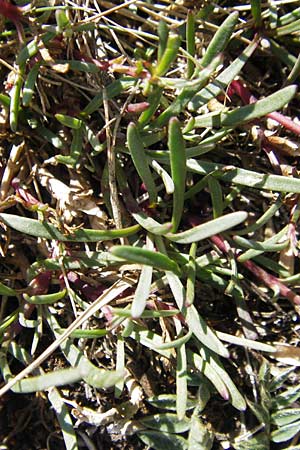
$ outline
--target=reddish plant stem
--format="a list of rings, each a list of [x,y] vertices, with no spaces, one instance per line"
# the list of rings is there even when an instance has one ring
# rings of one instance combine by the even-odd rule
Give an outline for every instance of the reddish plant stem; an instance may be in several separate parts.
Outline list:
[[[278,112],[274,112],[269,114],[268,113],[268,117],[276,121],[282,125],[284,127],[290,131],[298,135],[300,135],[300,126],[298,125],[289,118]]]
[[[236,93],[242,100],[244,104],[248,104],[255,103],[258,99],[252,95],[248,88],[243,85],[241,81],[235,80],[231,82],[227,93],[230,98]],[[266,116],[280,123],[284,127],[295,134],[300,135],[300,126],[295,123],[289,118],[278,112],[268,113]]]
[[[23,16],[23,8],[15,5],[5,0],[0,0],[0,14],[4,16],[6,19],[11,20],[14,24],[16,28],[18,35],[19,41],[24,44],[24,36],[23,27],[21,23],[21,21],[26,21],[26,20]]]
[[[281,296],[288,299],[295,307],[300,305],[300,296],[293,292],[290,288],[286,286],[276,277],[268,273],[263,269],[258,266],[253,262],[249,260],[241,262],[243,265],[267,286],[272,289],[277,288],[279,291]],[[224,253],[228,253],[229,246],[220,235],[215,235],[209,239]]]
[[[276,277],[268,273],[263,269],[258,266],[250,260],[248,260],[243,262],[243,265],[250,271],[258,278],[264,282],[268,287],[272,288],[277,287],[282,297],[286,298],[295,306],[300,304],[300,296],[293,292],[290,288],[285,285]]]

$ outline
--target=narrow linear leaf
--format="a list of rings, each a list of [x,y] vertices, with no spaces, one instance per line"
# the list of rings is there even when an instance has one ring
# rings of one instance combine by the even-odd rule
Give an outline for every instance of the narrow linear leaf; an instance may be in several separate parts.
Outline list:
[[[213,215],[214,219],[218,218],[218,217],[222,216],[223,208],[223,196],[222,189],[220,183],[217,179],[217,178],[213,176],[208,178],[208,185],[209,191],[211,198],[213,210]]]
[[[199,341],[214,352],[226,358],[230,357],[229,356],[229,352],[216,335],[207,324],[203,318],[198,313],[194,305],[187,308],[186,319],[190,331],[192,331],[195,336]]]
[[[34,39],[27,44],[18,54],[16,60],[17,65],[21,65],[27,62],[27,60],[31,58],[37,54],[39,50],[38,43],[35,37]],[[42,37],[42,41],[45,45],[47,43],[51,40],[56,36],[56,34],[52,32],[46,32]]]
[[[196,261],[197,243],[192,243],[190,249],[189,256],[189,260],[187,268],[187,276],[186,295],[186,299],[185,303],[186,307],[190,306],[193,304],[195,295],[195,290],[196,268]]]
[[[262,252],[273,252],[280,251],[286,248],[289,244],[289,240],[285,240],[284,242],[271,244],[267,242],[258,242],[244,238],[240,236],[234,236],[233,238],[237,245],[243,248],[258,250]]]
[[[180,275],[181,273],[180,269],[176,262],[175,262],[165,255],[159,252],[151,251],[147,249],[125,245],[121,246],[113,246],[110,250],[113,255],[123,259],[128,262],[133,263],[142,264],[154,267],[161,270],[174,272],[176,274]]]
[[[177,401],[176,406],[177,416],[179,420],[183,420],[185,416],[186,412],[186,408],[188,395],[187,382],[187,362],[186,349],[185,344],[183,344],[177,348],[177,354],[176,377],[176,389]]]
[[[70,335],[70,337],[74,338],[91,339],[96,339],[103,336],[107,335],[108,331],[105,329],[78,329],[73,331]],[[67,330],[62,328],[58,330],[61,334],[65,332]]]
[[[51,387],[48,391],[48,398],[57,416],[58,421],[61,428],[64,441],[67,450],[78,450],[76,435],[74,429],[71,417],[70,417],[68,409],[63,401],[59,392],[55,387]],[[31,359],[27,352],[22,348],[18,346],[15,342],[11,342],[9,349],[13,356],[18,359],[21,363],[25,365],[30,365]],[[36,370],[42,377],[44,372],[40,368]],[[11,389],[15,392],[17,392],[17,387],[15,386]]]
[[[168,70],[173,61],[176,59],[178,51],[180,47],[181,39],[179,35],[172,33],[170,33],[168,37],[165,50],[162,55],[155,69],[155,75],[156,77],[160,77],[164,75]]]
[[[292,11],[285,14],[281,16],[278,20],[278,24],[279,26],[283,26],[295,21],[296,19],[300,19],[300,7],[292,9]]]
[[[62,234],[60,231],[51,224],[47,222],[41,222],[37,220],[5,213],[1,213],[0,216],[4,223],[18,231],[33,236],[67,242],[98,242],[96,241],[115,239],[135,234],[139,230],[139,226],[134,226],[122,229],[108,230],[80,229],[76,229],[69,235]]]
[[[251,348],[255,350],[271,353],[277,352],[276,351],[276,347],[275,347],[271,345],[249,339],[239,337],[229,334],[217,331],[216,334],[220,340],[236,345],[239,345],[247,348]]]
[[[195,31],[195,14],[190,10],[189,9],[187,17],[186,32],[186,49],[188,53],[192,58],[188,58],[187,63],[186,76],[188,79],[192,77],[194,71],[195,65],[192,59],[195,55],[196,50]]]
[[[150,94],[147,99],[149,105],[147,109],[141,113],[140,118],[139,116],[138,122],[141,127],[144,127],[151,119],[153,115],[157,109],[161,101],[161,98],[163,90],[160,86],[155,86]]]
[[[166,277],[171,290],[177,305],[177,306],[181,312],[182,311],[184,307],[184,303],[186,296],[184,287],[179,276],[178,277],[175,273],[168,271],[166,271]]]
[[[260,217],[256,219],[254,223],[241,230],[240,230],[235,234],[240,235],[247,234],[251,232],[255,231],[261,227],[271,219],[274,215],[280,208],[282,205],[282,198],[279,194],[277,199],[275,203],[271,204],[271,205]]]
[[[117,343],[116,362],[116,371],[120,373],[125,373],[125,347],[123,338],[120,334],[117,339]],[[124,387],[124,378],[120,378],[120,380],[115,384],[114,389],[115,395],[118,399],[121,395]]]
[[[138,211],[136,212],[131,212],[131,214],[138,224],[145,229],[151,233],[155,235],[164,235],[169,232],[170,232],[172,226],[173,225],[169,222],[162,224],[158,222],[154,219],[152,217],[148,216],[142,211]]]
[[[172,353],[169,349],[160,349],[160,346],[164,343],[163,338],[159,335],[147,329],[140,327],[135,323],[132,331],[130,337],[142,345],[150,349],[155,351],[159,354],[167,358],[170,358]],[[176,407],[173,409],[176,410]]]
[[[279,428],[271,433],[271,440],[274,442],[284,442],[289,440],[293,438],[300,430],[300,421],[296,421],[298,422],[287,424],[289,425],[284,425]]]
[[[188,357],[191,362],[201,374],[203,374],[212,384],[219,393],[225,400],[229,400],[229,394],[226,386],[224,382],[220,376],[211,366],[209,362],[205,360],[202,356],[189,350],[188,353]]]
[[[203,347],[200,351],[201,354],[210,365],[213,371],[219,375],[226,385],[230,396],[230,400],[233,406],[240,411],[244,411],[246,408],[246,402],[244,398],[241,394],[224,368],[220,360],[217,355],[212,353],[209,349]]]
[[[23,80],[25,69],[25,65],[21,64],[18,68],[14,82],[14,84],[9,94],[10,96],[10,106],[9,119],[11,130],[16,133],[18,126],[18,120],[20,108],[21,98],[20,100],[22,86],[23,84]]]
[[[169,174],[157,161],[153,159],[151,162],[151,165],[156,172],[161,178],[165,186],[166,192],[168,194],[173,194],[174,190],[174,183],[170,175]]]
[[[136,318],[140,317],[146,307],[146,303],[149,297],[150,293],[152,277],[153,267],[144,265],[142,268],[140,276],[136,290],[134,296],[131,309],[132,317]],[[154,250],[154,246],[152,241],[149,236],[147,236],[146,247],[147,250],[152,251]]]
[[[73,129],[79,129],[82,125],[82,120],[78,119],[74,117],[63,114],[55,114],[55,118],[63,125]]]
[[[60,150],[64,149],[65,147],[65,143],[55,134],[50,130],[45,127],[41,126],[38,126],[35,130],[36,133],[52,145],[56,148]]]
[[[16,296],[17,294],[17,292],[13,289],[7,286],[0,282],[0,294],[6,296]]]
[[[96,64],[77,60],[58,60],[60,59],[56,60],[56,64],[58,64],[62,65],[71,70],[94,74],[99,72],[101,70],[100,69]]]
[[[292,423],[297,420],[299,421],[300,419],[300,408],[287,408],[274,412],[271,417],[272,423],[273,423],[278,426],[286,425]]]
[[[297,32],[299,32],[300,20],[300,19],[298,19],[284,26],[276,28],[276,35],[279,36],[285,36],[285,35]]]
[[[237,212],[231,213],[195,227],[180,233],[174,234],[166,234],[166,238],[174,242],[181,244],[188,244],[196,242],[227,230],[245,221],[248,215],[245,211],[239,211]]]
[[[294,85],[290,85],[267,97],[259,100],[255,103],[234,109],[233,111],[217,113],[211,113],[204,115],[195,117],[195,128],[212,127],[218,128],[223,127],[235,127],[258,118],[265,116],[270,113],[280,109],[288,103],[295,95],[298,88]]]
[[[251,0],[251,10],[254,21],[254,24],[256,28],[259,28],[261,25],[262,20],[261,9],[261,0]]]
[[[206,104],[212,99],[217,97],[233,80],[237,76],[244,66],[252,54],[258,46],[258,41],[254,40],[232,63],[217,76],[215,80],[210,83],[194,96],[188,104],[188,108],[190,111],[194,111]]]
[[[64,385],[73,383],[78,381],[82,379],[81,373],[78,368],[68,368],[51,372],[41,375],[33,376],[22,380],[16,383],[13,389],[15,392],[22,393],[29,393],[34,392],[43,391],[51,387]],[[7,383],[12,377],[6,358],[4,353],[0,353],[0,364],[2,373],[4,378]]]
[[[169,34],[169,30],[168,26],[164,20],[159,20],[158,25],[158,27],[157,31],[159,39],[157,55],[157,59],[160,60],[165,51],[168,39]]]
[[[132,305],[131,313],[133,318],[137,318],[141,316],[146,306],[146,303],[149,297],[152,277],[153,267],[149,266],[143,266],[141,272],[138,285],[137,286],[133,300]]]
[[[252,187],[258,189],[273,190],[279,192],[287,192],[300,193],[300,179],[284,176],[256,172],[238,168],[233,166],[228,166],[192,159],[187,159],[187,169],[193,172],[205,175],[217,170],[223,170],[225,174],[220,176],[220,179],[227,182],[231,182],[245,186]]]
[[[157,349],[170,349],[179,347],[187,342],[188,342],[192,335],[192,331],[189,331],[187,334],[172,341],[166,342],[165,343],[158,346],[157,345]]]
[[[176,394],[161,394],[161,395],[150,397],[146,399],[147,402],[154,407],[159,409],[172,411],[176,411]],[[187,406],[187,410],[189,410],[194,409],[197,404],[198,400],[196,399],[188,399]],[[175,415],[176,417],[177,419],[177,415]]]
[[[178,433],[184,433],[189,430],[190,424],[188,418],[179,420],[176,414],[168,413],[159,413],[161,414],[150,415],[143,418],[138,421],[146,427],[159,431],[177,434]]]
[[[132,159],[136,169],[144,184],[149,194],[149,198],[150,204],[155,204],[157,197],[157,192],[155,184],[149,166],[148,160],[147,160],[143,143],[136,125],[132,121],[127,128],[127,139],[128,147],[130,151]]]
[[[296,63],[297,59],[294,55],[287,50],[281,43],[281,45],[277,43],[274,39],[270,39],[270,49],[274,56],[277,58],[291,70]]]
[[[239,255],[237,259],[239,262],[243,262],[249,259],[251,259],[258,256],[265,252],[262,250],[254,249],[250,249],[245,252]],[[265,241],[265,245],[271,246],[272,245],[276,244],[281,238],[286,237],[287,229],[288,231],[288,226],[286,226],[270,238]]]
[[[173,203],[172,216],[171,220],[172,224],[172,232],[175,233],[181,220],[184,203],[184,197],[186,177],[186,161],[185,144],[178,119],[174,117],[169,121],[168,145],[170,152],[170,161],[172,178],[174,183]]]
[[[232,36],[234,29],[238,21],[239,16],[237,12],[233,12],[235,13],[230,14],[221,25],[211,41],[203,57],[200,62],[201,66],[205,67],[210,64],[215,57],[225,49],[229,41]]]
[[[101,143],[100,144],[99,138],[96,133],[96,136],[91,129],[85,124],[83,126],[83,130],[87,138],[89,143],[90,143],[94,150],[93,155],[95,154],[99,154],[101,152],[105,149],[105,144]]]
[[[67,292],[65,288],[63,290],[52,294],[48,294],[31,296],[25,293],[23,295],[24,299],[29,303],[36,304],[52,304],[57,302],[65,297]]]
[[[36,63],[32,68],[28,74],[24,83],[23,91],[22,96],[22,105],[26,107],[30,105],[34,92],[36,81],[39,73],[40,67],[40,63]]]
[[[150,318],[158,318],[171,317],[179,314],[181,312],[177,309],[169,309],[165,310],[159,309],[161,310],[144,310],[140,317],[145,319]],[[126,318],[132,318],[132,314],[130,310],[127,308],[117,308],[111,307],[110,310],[113,315]],[[168,348],[168,346],[163,346],[162,348],[159,344],[158,349],[163,348]]]

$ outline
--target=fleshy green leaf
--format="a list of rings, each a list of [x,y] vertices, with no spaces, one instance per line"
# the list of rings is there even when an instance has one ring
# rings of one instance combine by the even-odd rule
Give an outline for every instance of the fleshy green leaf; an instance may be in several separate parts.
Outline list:
[[[168,413],[159,413],[161,414],[150,415],[143,418],[139,420],[141,424],[148,428],[163,432],[174,433],[183,433],[189,430],[190,422],[187,418],[182,420],[179,420],[176,414]]]
[[[258,42],[255,40],[245,49],[239,57],[230,64],[230,66],[225,69],[217,76],[215,80],[210,83],[205,87],[198,92],[191,100],[188,105],[188,110],[194,111],[206,104],[212,99],[216,97],[229,85],[242,69],[245,64],[256,48],[257,48]]]
[[[176,262],[175,262],[165,255],[159,252],[152,251],[142,248],[125,245],[121,246],[116,246],[112,247],[110,251],[113,255],[123,259],[130,263],[142,264],[156,268],[161,270],[174,272],[176,274],[180,275],[181,272]]]
[[[5,213],[1,213],[0,216],[4,223],[18,231],[33,236],[49,239],[53,239],[65,242],[95,242],[103,240],[109,240],[127,236],[134,234],[139,230],[139,226],[134,226],[122,229],[108,230],[80,229],[75,229],[70,235],[63,234],[55,227],[48,222],[44,221],[42,222],[38,220]]]
[[[162,450],[160,449],[171,450],[187,450],[187,441],[183,437],[175,435],[176,434],[163,433],[156,431],[142,431],[137,433],[138,437],[147,445],[156,450]]]
[[[175,233],[181,220],[184,203],[184,198],[186,175],[186,159],[185,144],[178,119],[174,117],[170,120],[169,124],[168,145],[170,152],[170,161],[172,178],[174,183],[173,203],[172,216],[171,220],[172,224],[172,232]]]
[[[218,354],[224,357],[229,357],[229,352],[217,337],[216,335],[207,324],[203,318],[199,315],[194,305],[192,305],[187,309],[186,320],[189,328],[200,342]]]
[[[274,442],[284,442],[289,440],[293,438],[300,430],[300,421],[299,421],[288,424],[289,425],[284,425],[279,428],[271,433],[271,440]]]
[[[127,128],[127,139],[128,147],[130,151],[132,159],[136,169],[144,184],[149,194],[149,200],[151,204],[156,202],[157,195],[156,188],[153,177],[150,170],[143,143],[138,129],[136,125],[132,121]]]
[[[203,224],[197,226],[188,230],[175,234],[166,234],[167,238],[172,241],[181,244],[189,244],[193,242],[196,242],[227,230],[245,221],[247,217],[247,213],[243,211],[238,211],[240,212],[231,213]]]
[[[223,170],[225,174],[220,176],[220,179],[227,182],[232,182],[239,185],[251,187],[257,189],[261,189],[272,190],[280,192],[287,192],[300,193],[300,180],[296,178],[257,172],[243,169],[232,166],[227,166],[220,164],[192,159],[187,159],[187,167],[190,171],[204,175],[219,170]]]
[[[0,282],[0,293],[1,295],[10,296],[16,296],[17,294],[17,292],[13,289],[7,286]]]
[[[147,402],[154,407],[165,410],[176,411],[176,394],[161,394],[161,395],[150,397],[146,399]],[[197,404],[197,399],[188,399],[187,404],[187,410],[194,409]]]
[[[211,113],[204,115],[195,117],[195,127],[212,127],[216,128],[225,127],[236,127],[245,123],[261,117],[280,109],[288,103],[295,95],[298,88],[294,85],[290,85],[252,104],[237,108],[228,112],[223,112]]]
[[[232,36],[235,27],[238,21],[239,16],[237,12],[234,12],[227,17],[218,29],[206,50],[205,54],[201,60],[200,63],[202,67],[205,67],[211,63],[214,58],[226,48],[227,44]]]
[[[278,426],[287,425],[296,421],[296,420],[300,421],[300,408],[287,408],[274,412],[271,417],[272,423],[276,424]]]

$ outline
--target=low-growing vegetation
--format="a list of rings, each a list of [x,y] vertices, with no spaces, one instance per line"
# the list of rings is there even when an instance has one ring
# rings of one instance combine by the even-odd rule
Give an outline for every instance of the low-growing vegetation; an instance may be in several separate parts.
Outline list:
[[[295,1],[151,1],[18,1],[0,0],[0,50],[1,83],[0,102],[0,216],[1,246],[0,367],[2,375],[0,449],[126,449],[233,450],[300,449],[299,318],[300,290],[298,229],[300,182],[298,163],[300,152],[299,92],[300,8]]]

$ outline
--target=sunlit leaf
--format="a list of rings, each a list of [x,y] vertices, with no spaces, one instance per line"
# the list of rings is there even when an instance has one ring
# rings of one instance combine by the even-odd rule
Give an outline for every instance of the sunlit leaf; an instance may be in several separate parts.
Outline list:
[[[115,256],[121,258],[130,263],[142,264],[153,267],[157,269],[174,272],[176,274],[180,275],[181,272],[176,262],[175,262],[165,255],[159,252],[151,251],[147,249],[125,245],[121,246],[115,246],[110,249],[111,253]]]
[[[167,238],[172,241],[181,244],[189,244],[193,242],[196,242],[227,230],[245,221],[248,215],[245,211],[238,211],[240,212],[231,213],[216,219],[207,222],[203,224],[197,226],[185,231],[175,234],[166,234]]]
[[[10,214],[5,213],[1,213],[0,218],[8,225],[18,231],[33,236],[67,242],[92,242],[115,239],[133,234],[139,229],[139,225],[121,229],[104,230],[84,229],[74,229],[71,234],[63,234],[58,229],[48,222],[44,221],[40,221],[33,219]]]

